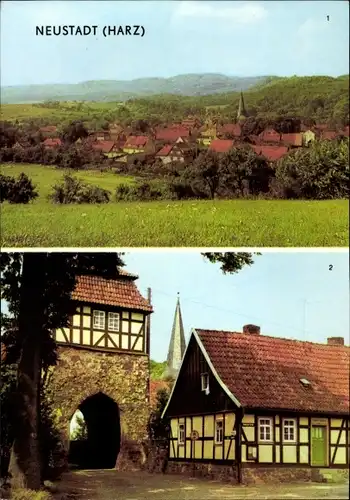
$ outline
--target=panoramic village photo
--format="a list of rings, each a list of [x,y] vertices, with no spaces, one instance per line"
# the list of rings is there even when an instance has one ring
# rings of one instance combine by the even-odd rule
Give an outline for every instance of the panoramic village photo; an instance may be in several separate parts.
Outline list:
[[[2,220],[1,242],[4,247],[144,247],[213,246],[326,247],[348,246],[349,142],[349,2],[342,1],[196,2],[56,2],[6,1],[2,2],[1,31],[1,102],[0,149]]]
[[[2,306],[1,367],[1,498],[46,500],[183,499],[290,498],[348,498],[348,474],[350,459],[349,386],[349,327],[348,252],[251,253],[247,252],[143,252],[134,250],[124,253],[3,253],[1,259],[1,302]],[[27,488],[41,491],[35,496],[20,495]]]

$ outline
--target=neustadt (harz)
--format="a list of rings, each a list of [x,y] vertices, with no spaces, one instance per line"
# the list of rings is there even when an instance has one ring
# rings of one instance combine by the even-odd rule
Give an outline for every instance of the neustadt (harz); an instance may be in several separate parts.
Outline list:
[[[63,25],[61,26],[36,26],[36,35],[47,36],[77,36],[75,35],[87,36],[91,35],[96,36],[99,29],[98,25],[89,26],[89,25],[80,26],[72,25]],[[120,26],[103,26],[102,32],[105,37],[119,35],[143,36],[145,32],[144,26],[134,25],[127,25],[123,26],[119,25]]]

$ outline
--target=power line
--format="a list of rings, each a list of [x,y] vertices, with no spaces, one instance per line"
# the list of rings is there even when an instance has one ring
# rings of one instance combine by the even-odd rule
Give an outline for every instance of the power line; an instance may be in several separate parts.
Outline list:
[[[327,301],[318,301],[312,302],[304,298],[297,300],[302,300],[304,304],[303,317],[303,326],[302,330],[293,326],[283,323],[276,322],[269,320],[267,320],[270,324],[281,327],[301,333],[306,337],[306,333],[311,333],[311,330],[306,329],[307,311],[306,309],[308,304],[323,303]],[[256,316],[240,313],[231,309],[222,308],[217,306],[210,305],[203,302],[192,299],[191,298],[181,297],[181,301],[190,302],[195,304],[204,306],[204,307],[220,311],[229,313],[238,316],[250,319],[250,320],[254,319],[260,322],[262,318]],[[162,290],[157,289],[153,288],[153,291],[162,295],[168,296],[173,298],[175,296],[169,293]],[[321,332],[326,335],[330,332],[322,331]]]

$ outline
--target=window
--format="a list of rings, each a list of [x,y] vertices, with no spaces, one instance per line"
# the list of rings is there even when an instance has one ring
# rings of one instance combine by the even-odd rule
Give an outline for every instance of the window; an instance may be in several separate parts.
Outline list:
[[[209,374],[207,373],[202,373],[201,376],[201,390],[207,392],[208,394],[209,390]]]
[[[223,420],[216,420],[215,431],[215,442],[216,444],[220,444],[223,443]]]
[[[94,310],[93,313],[93,327],[97,329],[103,330],[105,327],[105,312],[103,311]]]
[[[110,331],[119,332],[119,317],[120,319],[119,313],[110,312],[108,315],[108,330]]]
[[[283,421],[283,440],[286,441],[290,441],[294,442],[296,438],[296,421],[292,419],[286,419],[284,420]]]
[[[262,441],[271,441],[272,439],[272,419],[270,418],[259,418],[259,440]]]
[[[179,424],[178,429],[178,444],[180,444],[180,445],[185,443],[185,425],[183,424]]]

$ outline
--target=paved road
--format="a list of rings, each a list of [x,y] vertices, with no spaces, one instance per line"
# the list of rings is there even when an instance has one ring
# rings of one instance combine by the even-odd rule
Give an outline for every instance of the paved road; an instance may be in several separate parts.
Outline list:
[[[348,484],[330,484],[308,483],[287,485],[237,486],[225,484],[214,481],[203,480],[195,478],[186,478],[175,475],[150,474],[137,472],[124,473],[113,470],[97,470],[89,471],[85,470],[66,473],[58,487],[61,493],[66,491],[68,500],[206,500],[265,499],[269,500],[296,499],[310,500],[315,499],[349,499]]]

